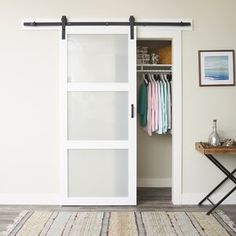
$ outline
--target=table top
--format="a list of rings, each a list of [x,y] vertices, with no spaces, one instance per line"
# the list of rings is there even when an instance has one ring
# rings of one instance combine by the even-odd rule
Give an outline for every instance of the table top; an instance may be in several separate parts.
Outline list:
[[[236,154],[236,146],[232,146],[228,147],[224,146],[219,146],[217,147],[211,146],[207,143],[203,142],[199,142],[195,143],[195,149],[201,153],[205,155],[206,154]]]

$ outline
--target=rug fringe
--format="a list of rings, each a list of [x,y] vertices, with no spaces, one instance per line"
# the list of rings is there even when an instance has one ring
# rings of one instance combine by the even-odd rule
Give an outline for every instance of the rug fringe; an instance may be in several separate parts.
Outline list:
[[[236,225],[223,211],[219,210],[216,211],[216,212],[221,219],[236,233]]]
[[[22,219],[28,212],[29,211],[25,210],[21,212],[20,211],[19,215],[15,218],[13,223],[8,225],[7,226],[5,231],[0,232],[0,236],[6,236],[10,234],[11,232]]]

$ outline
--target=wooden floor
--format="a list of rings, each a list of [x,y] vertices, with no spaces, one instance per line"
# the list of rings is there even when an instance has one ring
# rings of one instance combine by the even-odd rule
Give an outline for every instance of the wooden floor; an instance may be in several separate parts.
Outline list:
[[[23,210],[47,210],[70,211],[130,211],[140,211],[138,210],[147,211],[157,210],[170,211],[207,211],[209,208],[209,206],[201,206],[203,207],[189,205],[185,206],[184,205],[180,206],[176,206],[171,203],[171,190],[168,188],[138,188],[138,206],[68,206],[64,207],[60,206],[24,206],[20,205],[14,206],[0,206],[0,232],[4,230],[8,224],[13,223],[14,218],[18,216],[19,213]],[[224,205],[217,208],[223,210],[236,224],[236,205]]]

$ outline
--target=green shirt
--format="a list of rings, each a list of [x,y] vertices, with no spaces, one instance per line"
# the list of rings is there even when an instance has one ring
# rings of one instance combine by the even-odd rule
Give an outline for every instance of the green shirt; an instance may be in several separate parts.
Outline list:
[[[145,81],[143,81],[139,88],[138,101],[138,112],[140,115],[140,124],[143,128],[144,127],[147,125],[147,117],[148,103],[147,98],[148,100],[147,95],[147,88],[144,82]]]

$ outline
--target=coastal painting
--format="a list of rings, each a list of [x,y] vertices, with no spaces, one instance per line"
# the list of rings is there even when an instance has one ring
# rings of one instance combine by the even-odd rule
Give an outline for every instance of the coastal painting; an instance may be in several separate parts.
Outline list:
[[[199,71],[200,77],[199,82],[200,86],[224,86],[226,85],[231,86],[235,84],[234,75],[234,51],[232,50],[218,50],[214,51],[210,50],[206,51],[201,50],[200,52],[199,50]]]

